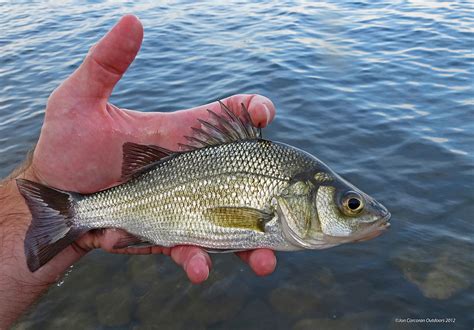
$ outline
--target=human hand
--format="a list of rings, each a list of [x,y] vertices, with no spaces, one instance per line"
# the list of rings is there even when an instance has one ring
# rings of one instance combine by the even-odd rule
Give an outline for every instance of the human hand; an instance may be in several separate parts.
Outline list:
[[[114,28],[91,49],[81,66],[51,94],[48,100],[44,122],[39,140],[34,152],[31,165],[26,172],[26,177],[43,184],[64,190],[85,193],[92,193],[106,188],[118,183],[121,176],[122,154],[122,147],[125,142],[133,142],[141,144],[154,144],[176,151],[178,143],[185,143],[183,135],[191,135],[190,128],[197,123],[197,118],[207,118],[206,108],[217,112],[221,111],[218,102],[174,113],[144,113],[118,108],[107,102],[113,89],[135,57],[140,47],[143,36],[143,27],[135,16],[124,16]],[[177,263],[182,266],[193,283],[199,283],[207,279],[211,265],[211,259],[203,249],[191,246],[112,249],[124,232],[111,229],[100,231],[91,231],[83,236],[63,251],[50,262],[55,269],[66,268],[90,250],[100,248],[113,253],[139,254],[162,253],[170,256]],[[222,101],[232,108],[242,103],[248,107],[254,126],[264,127],[273,119],[275,110],[271,101],[259,95],[235,95]],[[272,251],[266,249],[238,253],[240,257],[259,275],[267,275],[275,269],[276,259]]]

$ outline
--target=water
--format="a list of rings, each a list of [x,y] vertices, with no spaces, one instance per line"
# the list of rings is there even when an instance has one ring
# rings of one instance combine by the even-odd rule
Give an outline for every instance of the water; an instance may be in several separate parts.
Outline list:
[[[262,328],[275,329],[351,328],[415,328],[413,324],[396,323],[398,319],[455,318],[454,325],[423,323],[415,326],[467,329],[474,325],[473,261],[474,103],[473,71],[474,19],[472,4],[459,2],[395,1],[363,1],[346,2],[328,1],[316,4],[300,2],[275,3],[162,3],[126,4],[98,1],[84,5],[43,3],[27,4],[7,4],[0,6],[0,176],[5,176],[19,163],[38,137],[48,94],[78,66],[91,45],[125,13],[134,13],[142,19],[146,31],[141,53],[115,90],[111,101],[122,107],[146,111],[170,111],[195,106],[238,93],[260,93],[272,99],[277,108],[277,117],[264,136],[303,148],[314,154],[390,208],[393,216],[391,231],[373,241],[314,252],[278,253],[278,270],[267,278],[258,278],[233,255],[214,255],[214,269],[208,281],[199,287],[189,284],[182,271],[165,256],[121,256],[95,251],[79,262],[60,287],[54,286],[19,322],[15,328],[138,328]]]

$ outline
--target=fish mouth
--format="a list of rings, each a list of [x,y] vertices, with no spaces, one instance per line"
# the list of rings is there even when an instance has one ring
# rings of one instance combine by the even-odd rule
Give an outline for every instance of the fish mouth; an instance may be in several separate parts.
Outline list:
[[[361,242],[370,240],[379,236],[387,230],[390,226],[389,222],[391,215],[387,210],[380,219],[374,222],[362,230],[358,232],[353,235],[346,237],[341,237],[326,235],[324,235],[325,240],[329,243],[333,243],[338,244],[356,242]]]
[[[387,211],[385,215],[370,226],[354,237],[353,238],[352,242],[361,242],[365,241],[370,240],[379,236],[386,231],[390,227],[390,223],[389,221],[391,217],[391,214]]]

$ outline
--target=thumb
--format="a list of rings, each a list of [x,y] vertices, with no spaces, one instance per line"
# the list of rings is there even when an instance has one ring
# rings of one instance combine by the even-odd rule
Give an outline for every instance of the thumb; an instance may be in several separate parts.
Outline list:
[[[94,46],[91,48],[84,61],[80,66],[64,83],[61,87],[77,97],[82,97],[102,99],[107,100],[115,86],[132,62],[139,51],[143,37],[143,28],[141,23],[137,17],[132,15],[126,15]]]

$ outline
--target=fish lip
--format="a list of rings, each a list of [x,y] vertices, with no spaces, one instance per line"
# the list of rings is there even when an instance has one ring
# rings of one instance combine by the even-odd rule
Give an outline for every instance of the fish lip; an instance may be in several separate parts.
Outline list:
[[[381,227],[382,226],[388,226],[386,227],[390,226],[390,224],[389,222],[391,218],[391,213],[387,211],[387,213],[379,220],[378,221]]]
[[[389,228],[391,224],[390,224],[389,220],[391,219],[391,215],[390,212],[386,211],[388,212],[381,218],[374,223],[375,224],[371,226],[372,230],[369,231],[367,235],[369,235],[375,232],[381,231],[379,232],[381,232]]]
[[[389,221],[391,217],[391,215],[388,211],[387,214],[380,219],[376,221],[374,225],[372,226],[372,230],[370,230],[367,234],[367,235],[371,235],[377,232],[380,234],[384,231],[389,228],[391,224],[390,223]]]
[[[390,212],[387,211],[385,215],[381,218],[378,220],[363,233],[359,233],[355,238],[353,238],[352,242],[361,242],[365,241],[370,240],[379,236],[389,228],[391,224],[390,225],[389,219],[390,221],[391,216]]]

